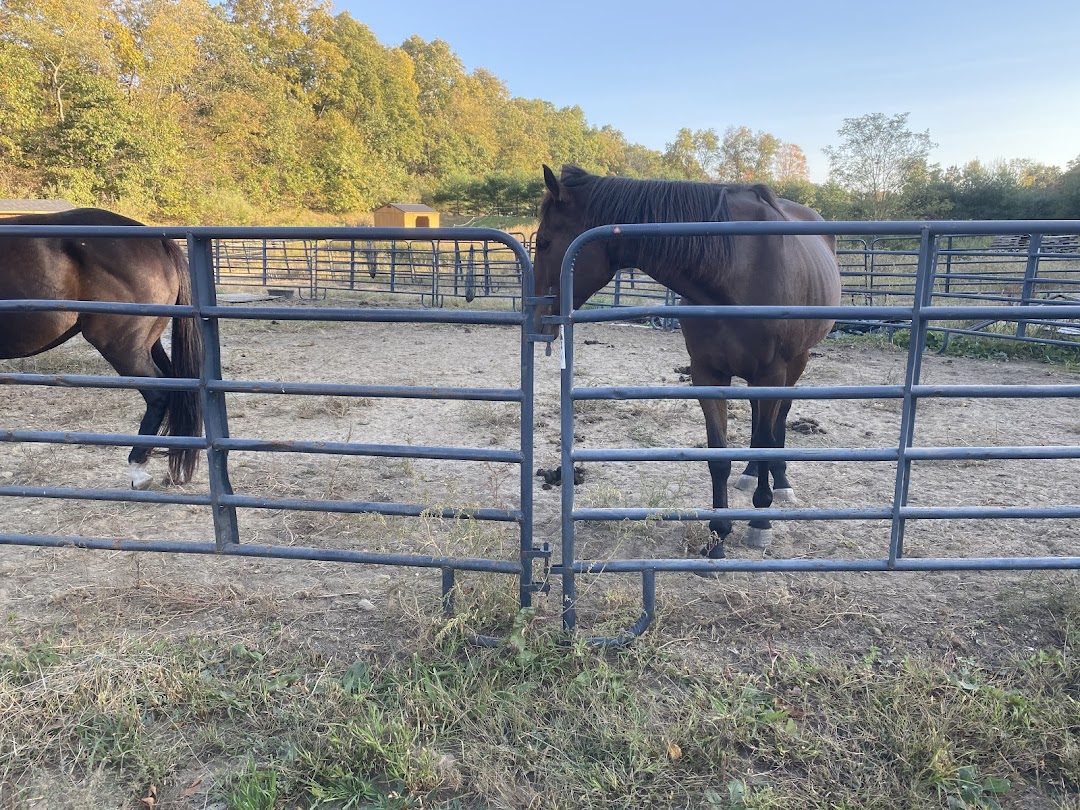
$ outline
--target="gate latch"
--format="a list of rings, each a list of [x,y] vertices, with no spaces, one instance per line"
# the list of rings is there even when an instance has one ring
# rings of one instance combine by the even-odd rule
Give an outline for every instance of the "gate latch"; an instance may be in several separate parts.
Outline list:
[[[550,582],[549,582],[551,567],[550,561],[552,553],[550,542],[544,541],[537,546],[535,545],[530,549],[525,551],[523,555],[527,560],[532,574],[528,588],[531,592],[547,594],[550,590]],[[542,563],[542,571],[541,576],[537,578],[534,564],[539,559]]]

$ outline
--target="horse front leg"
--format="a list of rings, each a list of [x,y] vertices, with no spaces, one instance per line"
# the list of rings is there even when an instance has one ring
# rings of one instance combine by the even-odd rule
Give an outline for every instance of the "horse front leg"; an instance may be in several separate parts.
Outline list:
[[[783,436],[782,424],[778,429],[778,422],[786,416],[787,411],[782,400],[757,400],[751,402],[754,415],[751,447],[774,448],[782,446]],[[752,499],[755,508],[766,509],[773,504],[773,492],[770,486],[770,472],[774,471],[775,460],[771,463],[762,460],[757,463],[757,480]],[[765,519],[751,520],[744,544],[751,548],[768,549],[773,541],[773,533],[770,521]],[[753,381],[751,386],[774,386],[783,384],[784,376],[777,379],[771,377]],[[786,484],[786,465],[776,469]]]

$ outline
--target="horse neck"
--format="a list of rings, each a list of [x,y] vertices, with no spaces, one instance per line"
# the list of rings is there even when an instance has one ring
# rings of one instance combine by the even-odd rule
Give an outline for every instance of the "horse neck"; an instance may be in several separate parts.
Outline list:
[[[688,268],[675,266],[665,262],[637,262],[634,247],[627,242],[612,242],[613,248],[609,254],[611,258],[611,265],[614,270],[634,267],[660,284],[670,289],[683,298],[694,301],[717,301],[725,298],[721,289],[723,275],[707,279],[691,272]]]

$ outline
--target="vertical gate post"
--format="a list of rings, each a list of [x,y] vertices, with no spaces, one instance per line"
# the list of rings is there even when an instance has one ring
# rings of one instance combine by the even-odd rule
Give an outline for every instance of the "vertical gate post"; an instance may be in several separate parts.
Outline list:
[[[924,226],[921,233],[915,290],[913,300],[907,368],[903,389],[902,410],[896,476],[892,509],[890,543],[888,563],[891,569],[903,555],[905,520],[901,515],[901,508],[907,505],[911,473],[911,460],[907,452],[912,446],[915,424],[917,400],[911,388],[919,383],[923,353],[925,349],[928,323],[922,314],[922,308],[930,303],[933,290],[935,260],[934,253],[935,241],[928,228]]]
[[[574,437],[573,392],[573,364],[574,332],[572,319],[573,295],[573,262],[576,256],[572,256],[568,250],[561,267],[560,314],[562,321],[560,343],[560,413],[561,497],[561,563],[563,627],[568,632],[574,632],[576,625],[576,587],[574,565],[576,561],[573,509],[574,505],[574,474],[572,452]]]
[[[1042,233],[1035,233],[1030,235],[1024,279],[1022,285],[1020,305],[1024,306],[1031,302],[1035,279],[1037,275],[1042,238]],[[1021,338],[1026,336],[1027,321],[1019,320],[1016,327],[1016,337]]]
[[[389,279],[389,288],[391,293],[395,292],[397,252],[397,244],[395,239],[390,244],[390,256]]]
[[[523,399],[521,406],[520,445],[522,460],[519,500],[522,517],[520,532],[519,557],[521,565],[521,573],[519,581],[519,604],[521,608],[531,607],[533,593],[536,589],[533,579],[533,562],[536,556],[533,541],[534,517],[534,432],[535,350],[531,335],[535,320],[534,281],[527,257],[521,257],[523,294],[522,321],[520,336],[520,383]]]
[[[208,390],[207,384],[209,380],[220,381],[222,377],[221,364],[219,323],[217,318],[202,316],[204,308],[216,306],[216,292],[213,282],[211,243],[207,237],[196,237],[189,233],[187,238],[189,262],[192,281],[193,302],[197,315],[196,322],[202,333],[204,348],[199,391],[204,423],[204,432],[207,442],[207,460],[210,485],[210,496],[217,548],[221,549],[228,545],[239,543],[239,532],[235,507],[221,504],[222,497],[233,494],[228,472],[228,451],[218,449],[217,442],[229,437],[225,392]]]
[[[946,265],[944,291],[947,294],[951,292],[952,260],[953,256],[952,252],[954,247],[954,235],[947,236],[947,246]]]

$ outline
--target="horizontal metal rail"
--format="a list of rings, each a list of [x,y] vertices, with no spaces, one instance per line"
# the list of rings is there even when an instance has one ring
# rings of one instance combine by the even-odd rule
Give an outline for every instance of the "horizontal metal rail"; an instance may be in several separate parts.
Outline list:
[[[519,389],[497,389],[424,386],[397,386],[265,381],[210,380],[204,384],[208,390],[227,393],[362,397],[373,398],[452,400],[499,402],[522,402],[523,396]],[[9,384],[36,386],[109,389],[182,390],[197,390],[201,381],[191,378],[158,378],[52,374],[48,375],[24,373],[0,373],[0,385]]]
[[[865,399],[895,399],[904,397],[904,387],[899,385],[874,385],[870,386],[797,386],[789,387],[767,386],[672,386],[656,387],[634,386],[599,387],[575,387],[570,394],[575,401],[678,399],[791,399],[796,400]],[[1053,385],[1010,384],[1004,385],[942,385],[920,384],[911,386],[911,395],[921,398],[1068,398],[1080,396],[1080,385],[1057,384]]]
[[[635,559],[600,561],[577,561],[567,568],[553,567],[553,573],[562,573],[568,570],[576,574],[681,572],[705,574],[739,573],[828,572],[905,572],[962,571],[1047,570],[1080,569],[1080,556],[1059,557],[973,558],[907,558],[891,561],[886,559],[870,560],[823,559],[819,560],[802,559],[706,560],[669,560]]]
[[[649,447],[644,448],[592,449],[575,448],[571,454],[574,461],[588,462],[615,461],[627,462],[631,461],[652,462],[730,460],[734,461],[775,460],[804,461],[841,461],[896,462],[900,451],[896,448],[667,448]],[[1080,458],[1080,446],[997,446],[993,447],[908,447],[905,456],[914,461],[977,460],[999,459],[1005,460],[1060,459]]]
[[[180,553],[233,557],[261,558],[431,568],[521,575],[521,568],[517,563],[482,559],[380,553],[301,546],[278,546],[262,544],[234,544],[221,547],[212,542],[196,541],[140,540],[47,535],[13,534],[0,534],[0,545],[15,545],[37,547],[95,549],[99,550]]]
[[[589,521],[659,520],[666,521],[705,521],[721,518],[743,521],[755,520],[784,521],[810,520],[819,521],[851,521],[892,520],[898,514],[892,506],[881,507],[823,508],[740,508],[675,510],[658,508],[592,508],[574,509],[571,514],[574,520]],[[996,507],[900,506],[898,515],[904,519],[944,520],[1005,519],[1028,519],[1045,518],[1074,519],[1080,517],[1080,506],[1033,507],[1017,506],[1000,506]]]

